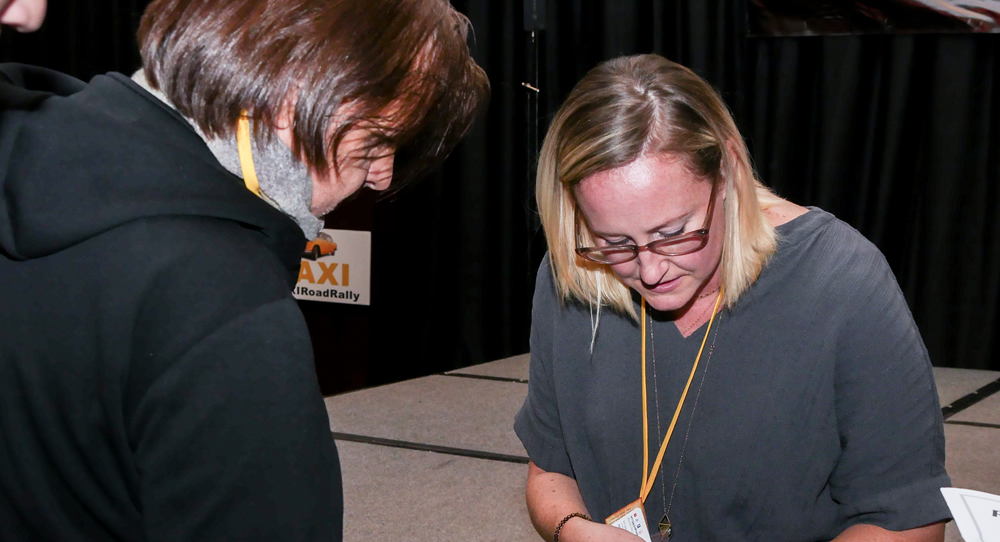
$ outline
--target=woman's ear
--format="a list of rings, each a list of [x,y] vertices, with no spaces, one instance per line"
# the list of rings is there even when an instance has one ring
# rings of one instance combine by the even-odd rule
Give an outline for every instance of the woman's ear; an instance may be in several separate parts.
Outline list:
[[[277,113],[274,119],[274,132],[278,139],[290,149],[293,148],[293,131],[296,100],[296,96],[290,96],[284,100],[280,109]]]

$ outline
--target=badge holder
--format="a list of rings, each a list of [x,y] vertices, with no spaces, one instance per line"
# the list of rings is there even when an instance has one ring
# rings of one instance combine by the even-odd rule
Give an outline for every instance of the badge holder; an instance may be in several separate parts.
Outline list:
[[[643,505],[641,500],[636,500],[607,518],[604,522],[608,525],[620,528],[637,536],[646,542],[661,542],[661,536],[659,532],[653,533],[649,530]]]

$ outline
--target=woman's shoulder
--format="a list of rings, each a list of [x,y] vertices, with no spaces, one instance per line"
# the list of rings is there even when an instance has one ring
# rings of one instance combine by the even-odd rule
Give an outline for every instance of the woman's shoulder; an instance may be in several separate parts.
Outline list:
[[[534,301],[537,305],[541,301],[548,302],[554,299],[558,298],[555,288],[555,282],[549,252],[546,252],[543,256],[536,273],[534,297]]]
[[[574,329],[581,326],[589,335],[591,327],[591,318],[599,318],[602,326],[616,322],[623,322],[631,326],[632,319],[606,304],[599,310],[569,294],[561,292],[554,273],[550,258],[550,253],[546,252],[538,267],[532,304],[532,319],[537,324],[548,322],[561,328]]]
[[[533,317],[538,318],[539,316],[552,317],[563,314],[568,310],[572,312],[579,303],[573,299],[564,299],[557,283],[550,257],[550,253],[546,251],[537,269],[533,302]]]
[[[835,281],[842,280],[853,284],[858,281],[871,282],[875,276],[880,284],[886,278],[892,277],[892,273],[884,256],[879,248],[855,228],[828,212],[817,207],[807,207],[807,212],[799,214],[776,228],[779,240],[779,248],[773,263],[779,266],[784,262],[793,267],[797,276],[811,270]]]
[[[771,205],[762,211],[771,226],[776,228],[785,224],[809,212],[809,208],[801,206],[786,200],[782,200]]]
[[[779,249],[787,249],[800,244],[807,245],[805,247],[835,252],[829,256],[839,256],[846,252],[880,252],[876,246],[855,228],[829,212],[814,206],[805,207],[789,202],[787,205],[775,206],[764,211],[778,235]]]
[[[902,297],[890,267],[879,249],[854,228],[822,209],[811,207],[807,212],[778,227],[778,249],[753,286],[747,290],[734,310],[734,314],[750,311],[762,311],[796,314],[804,329],[811,328],[806,323],[816,314],[823,314],[823,327],[832,329],[871,305],[873,299],[883,299],[891,293],[895,302]]]

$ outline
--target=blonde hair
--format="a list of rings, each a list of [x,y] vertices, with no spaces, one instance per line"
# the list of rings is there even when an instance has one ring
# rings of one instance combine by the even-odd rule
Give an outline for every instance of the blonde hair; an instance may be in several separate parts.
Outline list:
[[[595,67],[576,85],[556,115],[548,131],[540,155],[535,196],[546,236],[555,284],[563,300],[576,299],[599,309],[603,304],[636,318],[629,288],[620,282],[608,266],[587,261],[575,255],[577,219],[582,244],[594,245],[590,230],[577,212],[573,189],[579,182],[596,173],[624,166],[643,155],[666,154],[681,158],[695,175],[712,183],[725,183],[725,232],[721,262],[721,278],[725,291],[723,306],[729,309],[756,279],[776,248],[776,233],[762,212],[781,200],[760,183],[753,170],[746,147],[726,105],[709,84],[688,69],[657,55],[639,55],[608,60]]]

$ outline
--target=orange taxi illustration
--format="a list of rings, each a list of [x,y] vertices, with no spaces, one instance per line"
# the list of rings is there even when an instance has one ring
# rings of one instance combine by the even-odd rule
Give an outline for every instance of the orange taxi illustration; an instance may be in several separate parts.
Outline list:
[[[315,261],[323,256],[334,255],[337,249],[337,244],[327,233],[320,232],[316,239],[312,240],[307,243],[303,257]]]

